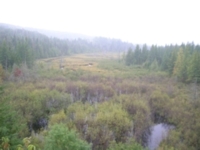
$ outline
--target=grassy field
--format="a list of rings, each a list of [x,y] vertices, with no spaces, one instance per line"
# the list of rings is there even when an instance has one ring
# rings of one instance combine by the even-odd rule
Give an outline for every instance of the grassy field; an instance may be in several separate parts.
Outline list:
[[[126,66],[122,58],[119,58],[119,54],[117,53],[92,53],[90,54],[80,54],[67,56],[51,58],[38,60],[37,63],[38,64],[42,66],[46,69],[58,70],[62,70],[62,74],[66,74],[70,72],[84,71],[84,72],[106,76],[128,77],[132,77],[144,75],[148,75],[155,74],[155,72],[147,69],[143,68],[143,66]],[[164,75],[166,73],[160,72],[156,72],[156,74],[160,74]]]
[[[62,67],[63,71],[65,69],[78,70],[82,69],[83,70],[97,72],[103,71],[103,70],[97,67],[99,61],[114,59],[116,58],[116,54],[115,53],[105,54],[101,53],[95,54],[96,53],[92,54],[81,54],[66,56],[51,58],[39,60],[38,63],[40,63],[44,64],[53,69],[61,69]]]

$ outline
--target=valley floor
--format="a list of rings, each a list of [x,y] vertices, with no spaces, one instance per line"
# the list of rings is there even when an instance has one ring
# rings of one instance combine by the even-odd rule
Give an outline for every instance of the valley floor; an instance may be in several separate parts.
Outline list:
[[[148,141],[148,135],[151,126],[158,123],[166,123],[174,126],[175,128],[169,131],[168,137],[162,141],[158,149],[162,150],[167,149],[173,150],[178,149],[184,150],[185,149],[196,150],[200,145],[200,141],[198,137],[200,136],[200,101],[199,96],[200,92],[200,88],[198,84],[186,84],[179,82],[174,78],[168,76],[167,73],[148,69],[141,65],[126,66],[121,55],[114,53],[89,53],[87,54],[82,54],[45,59],[38,60],[30,71],[25,65],[15,67],[9,75],[4,83],[4,92],[2,95],[3,99],[9,100],[9,105],[17,112],[18,122],[22,122],[24,126],[18,130],[19,136],[22,139],[29,136],[31,131],[37,132],[40,136],[32,136],[31,142],[38,149],[48,149],[50,145],[53,147],[60,147],[65,146],[63,139],[67,138],[61,132],[69,132],[69,135],[74,134],[77,139],[73,141],[87,149],[99,150],[106,149],[112,150],[117,149],[136,149],[140,150],[144,149]],[[17,69],[21,73],[16,74]],[[60,142],[49,142],[58,140]]]

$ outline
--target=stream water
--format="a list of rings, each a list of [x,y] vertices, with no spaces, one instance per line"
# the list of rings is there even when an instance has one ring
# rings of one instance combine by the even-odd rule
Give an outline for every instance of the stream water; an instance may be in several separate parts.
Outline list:
[[[149,150],[156,150],[161,142],[163,140],[167,137],[168,133],[168,131],[174,128],[174,126],[162,123],[158,124],[157,124],[151,127],[151,132],[149,136],[147,146]]]

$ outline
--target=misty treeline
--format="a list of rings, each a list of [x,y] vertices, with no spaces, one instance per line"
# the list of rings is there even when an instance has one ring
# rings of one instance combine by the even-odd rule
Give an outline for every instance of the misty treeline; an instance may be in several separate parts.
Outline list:
[[[24,63],[29,67],[33,66],[34,60],[44,58],[63,56],[67,55],[72,54],[87,52],[94,52],[121,51],[130,47],[134,46],[130,43],[122,42],[121,40],[104,38],[102,37],[97,37],[90,41],[82,39],[69,40],[67,39],[50,38],[42,34],[36,32],[32,32],[24,29],[12,28],[0,26],[0,62],[5,69],[12,67],[14,63],[18,65]]]
[[[149,50],[146,44],[141,47],[138,44],[134,50],[130,48],[127,53],[125,57],[125,61],[126,65],[137,65],[157,71],[159,70],[168,72],[169,74],[170,75],[176,77],[179,81],[186,82],[200,82],[200,46],[193,43],[186,43],[188,44],[176,45],[160,46],[152,45]]]

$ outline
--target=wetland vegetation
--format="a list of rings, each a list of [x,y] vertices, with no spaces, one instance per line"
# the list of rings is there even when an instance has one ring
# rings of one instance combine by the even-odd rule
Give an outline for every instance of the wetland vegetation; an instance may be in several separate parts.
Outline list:
[[[0,108],[0,130],[1,144],[0,148],[4,150],[13,149],[25,149],[58,150],[69,149],[86,150],[90,149],[95,150],[139,150],[148,149],[148,142],[152,127],[157,124],[164,123],[174,127],[168,131],[168,136],[165,137],[157,147],[158,150],[197,150],[200,146],[200,97],[199,99],[200,89],[199,85],[200,79],[200,46],[189,43],[180,45],[158,46],[154,45],[150,46],[145,45],[139,46],[130,45],[124,42],[120,49],[114,50],[114,45],[109,52],[109,46],[105,49],[100,46],[101,44],[91,47],[92,44],[85,41],[73,41],[73,42],[55,39],[50,39],[42,35],[29,33],[24,35],[25,31],[5,36],[8,38],[1,38],[0,53],[0,83],[1,87]],[[45,47],[46,41],[53,45]],[[74,44],[74,51],[70,50]],[[85,47],[79,43],[84,43]],[[35,39],[38,35],[38,41]],[[90,47],[89,51],[86,47]]]

